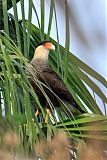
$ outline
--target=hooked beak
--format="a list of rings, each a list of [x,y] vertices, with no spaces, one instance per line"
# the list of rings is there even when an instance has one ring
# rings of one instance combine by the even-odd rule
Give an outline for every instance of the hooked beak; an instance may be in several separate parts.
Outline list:
[[[55,46],[50,42],[47,42],[44,46],[45,48],[51,50],[55,50]]]

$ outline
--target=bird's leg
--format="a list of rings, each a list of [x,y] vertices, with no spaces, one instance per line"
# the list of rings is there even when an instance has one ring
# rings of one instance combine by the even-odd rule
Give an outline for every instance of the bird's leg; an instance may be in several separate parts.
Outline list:
[[[51,111],[51,110],[47,108],[46,111],[47,113],[46,114],[45,123],[48,123],[49,115]]]
[[[37,108],[35,115],[38,116],[39,114],[39,110]]]
[[[37,109],[35,113],[36,118],[39,114],[39,110]],[[32,118],[32,122],[34,123],[34,118]]]

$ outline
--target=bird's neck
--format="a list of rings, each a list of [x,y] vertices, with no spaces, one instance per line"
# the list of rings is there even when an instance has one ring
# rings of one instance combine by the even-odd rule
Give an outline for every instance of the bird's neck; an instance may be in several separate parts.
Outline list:
[[[35,54],[34,55],[33,60],[39,60],[40,62],[40,63],[44,64],[48,64],[48,57],[49,51],[47,50],[42,50],[44,51],[40,50],[40,51],[35,50]]]

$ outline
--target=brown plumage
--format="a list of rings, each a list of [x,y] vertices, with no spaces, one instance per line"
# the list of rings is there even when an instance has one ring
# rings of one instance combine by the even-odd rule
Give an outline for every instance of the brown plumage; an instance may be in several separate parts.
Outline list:
[[[48,65],[48,55],[50,50],[54,50],[55,48],[53,44],[47,41],[45,42],[41,42],[36,48],[34,56],[29,65],[28,70],[29,80],[31,83],[34,89],[35,89],[39,99],[42,106],[49,108],[50,108],[49,104],[48,104],[46,99],[45,97],[39,88],[39,83],[35,80],[38,80],[47,86],[50,89],[46,89],[48,88],[42,86],[49,98],[55,107],[61,106],[60,105],[59,101],[56,97],[57,96],[62,100],[66,101],[75,107],[81,112],[83,113],[84,111],[79,107],[70,93],[68,89],[62,80]],[[56,94],[56,96],[52,93],[53,92]],[[52,92],[51,91],[52,89]]]

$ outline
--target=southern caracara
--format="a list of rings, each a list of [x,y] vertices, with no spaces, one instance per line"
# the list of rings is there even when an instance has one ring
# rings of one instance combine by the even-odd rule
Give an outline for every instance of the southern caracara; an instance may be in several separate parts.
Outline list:
[[[46,123],[47,121],[50,109],[50,106],[46,98],[38,85],[39,85],[39,82],[35,81],[36,79],[46,85],[44,86],[42,86],[53,105],[53,106],[57,107],[61,105],[60,104],[59,101],[57,97],[59,97],[63,102],[63,100],[68,102],[70,104],[76,108],[82,113],[84,112],[78,105],[75,101],[68,89],[62,80],[48,65],[48,57],[50,50],[55,50],[55,46],[50,42],[49,41],[45,41],[38,44],[35,50],[34,56],[30,63],[28,67],[28,72],[29,80],[35,90],[41,104],[43,106],[47,108],[47,115],[45,121]],[[39,112],[39,110],[37,109],[36,116]],[[47,86],[48,88],[44,87]],[[54,91],[54,95],[53,93]]]

